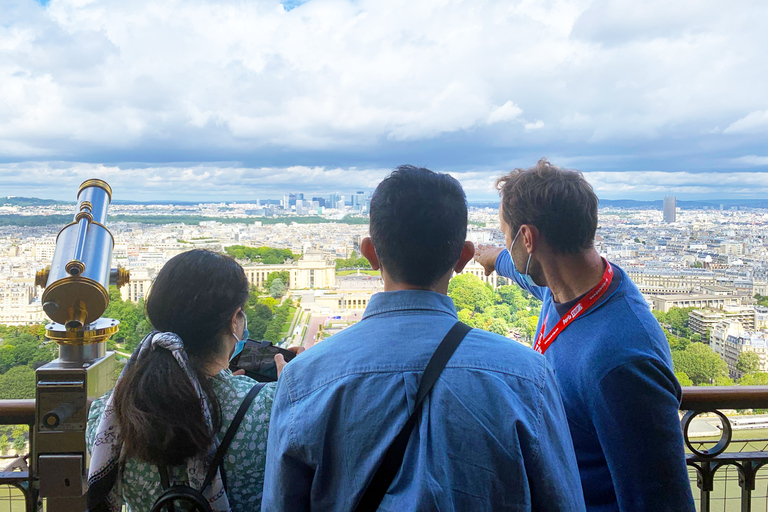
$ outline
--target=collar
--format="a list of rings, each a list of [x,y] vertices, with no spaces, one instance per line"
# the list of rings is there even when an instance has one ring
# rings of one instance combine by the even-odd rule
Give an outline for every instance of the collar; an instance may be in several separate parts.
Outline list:
[[[382,314],[411,310],[432,311],[448,314],[457,319],[458,318],[454,304],[451,298],[446,295],[431,291],[419,290],[402,290],[404,291],[381,292],[374,294],[369,301],[368,305],[363,315],[363,319]]]

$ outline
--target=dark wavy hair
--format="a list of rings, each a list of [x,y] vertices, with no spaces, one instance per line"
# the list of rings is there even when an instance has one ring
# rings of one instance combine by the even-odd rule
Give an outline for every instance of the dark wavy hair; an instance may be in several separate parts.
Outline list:
[[[562,254],[572,254],[580,252],[593,246],[598,220],[598,199],[591,186],[579,171],[563,169],[552,165],[543,157],[535,167],[527,169],[516,169],[498,179],[495,185],[501,194],[502,214],[514,237],[522,224],[531,224],[537,227],[539,231],[554,252]]]
[[[247,278],[241,266],[231,258],[211,251],[193,250],[178,255],[168,261],[157,275],[146,302],[146,314],[156,330],[176,333],[182,339],[192,367],[212,407],[213,431],[207,428],[198,397],[191,383],[170,352],[161,348],[155,349],[140,361],[127,367],[114,392],[115,415],[119,423],[126,456],[159,465],[177,465],[209,447],[213,437],[221,427],[221,409],[205,369],[208,363],[224,350],[218,334],[229,331],[232,316],[246,303],[249,291]]]

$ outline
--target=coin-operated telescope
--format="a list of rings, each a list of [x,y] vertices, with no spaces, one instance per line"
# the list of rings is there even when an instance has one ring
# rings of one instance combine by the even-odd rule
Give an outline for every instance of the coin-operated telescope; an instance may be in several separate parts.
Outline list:
[[[84,497],[87,473],[85,434],[88,400],[101,396],[112,387],[114,378],[114,352],[106,352],[106,340],[119,330],[119,321],[101,317],[109,303],[109,284],[120,287],[129,281],[129,272],[121,268],[111,269],[111,262],[114,240],[105,224],[112,193],[110,186],[102,180],[92,179],[84,182],[78,190],[75,218],[59,232],[51,265],[36,274],[36,285],[45,288],[42,296],[43,310],[52,322],[46,325],[46,336],[59,345],[59,358],[36,370],[36,415],[32,469],[39,476],[39,495],[47,499],[47,510],[59,512],[83,512],[86,507]]]

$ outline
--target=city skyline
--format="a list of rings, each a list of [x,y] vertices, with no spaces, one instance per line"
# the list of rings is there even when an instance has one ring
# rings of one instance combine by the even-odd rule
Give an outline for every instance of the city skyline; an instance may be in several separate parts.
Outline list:
[[[309,194],[373,187],[395,166],[409,163],[456,175],[472,200],[495,200],[494,178],[511,169],[529,167],[545,155],[556,165],[582,170],[601,198],[647,200],[672,192],[679,200],[760,198],[768,195],[768,112],[763,93],[768,64],[762,55],[768,36],[754,20],[768,15],[768,4],[754,0],[723,8],[719,2],[684,0],[672,6],[658,0],[640,3],[623,0],[537,0],[522,2],[387,2],[380,0],[291,0],[167,2],[100,0],[5,0],[2,12],[0,75],[0,194],[65,199],[66,191],[92,176],[107,180],[129,200],[241,199],[242,194],[275,197],[293,183],[302,183]]]

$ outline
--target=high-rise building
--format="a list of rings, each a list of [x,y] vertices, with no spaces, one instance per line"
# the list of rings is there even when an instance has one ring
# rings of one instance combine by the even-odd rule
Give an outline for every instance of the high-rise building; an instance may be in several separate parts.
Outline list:
[[[663,219],[665,223],[676,223],[676,198],[673,196],[665,196],[663,202]]]

